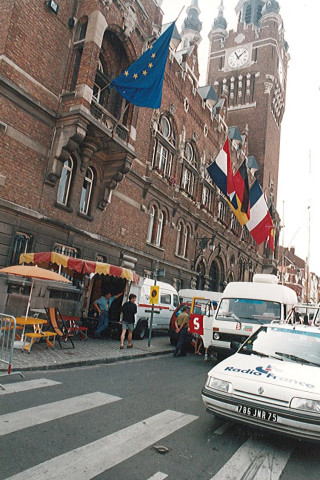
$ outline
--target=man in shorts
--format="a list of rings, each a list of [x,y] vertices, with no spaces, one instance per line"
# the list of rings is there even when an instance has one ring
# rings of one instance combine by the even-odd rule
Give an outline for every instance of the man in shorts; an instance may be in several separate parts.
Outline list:
[[[128,331],[128,341],[127,348],[133,348],[132,341],[132,334],[134,327],[135,319],[135,315],[137,312],[137,307],[135,303],[137,297],[133,294],[129,294],[129,300],[122,306],[122,310],[123,318],[119,321],[122,325],[122,331],[120,341],[120,349],[124,349],[124,341],[127,329]]]

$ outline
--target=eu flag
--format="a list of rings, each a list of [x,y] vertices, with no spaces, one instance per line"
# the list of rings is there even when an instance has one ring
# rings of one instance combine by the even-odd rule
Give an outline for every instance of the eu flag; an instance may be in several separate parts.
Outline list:
[[[176,22],[173,22],[155,42],[149,46],[148,50],[140,57],[126,70],[119,76],[111,82],[111,86],[117,89],[120,94],[131,103],[138,106],[156,109],[161,107],[163,80],[170,42],[174,28]]]

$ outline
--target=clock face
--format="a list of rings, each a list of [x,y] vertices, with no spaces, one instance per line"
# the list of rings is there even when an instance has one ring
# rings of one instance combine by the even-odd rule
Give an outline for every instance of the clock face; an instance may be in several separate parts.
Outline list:
[[[228,63],[231,68],[238,68],[244,66],[247,62],[249,58],[249,52],[246,48],[240,47],[239,47],[231,53],[228,59]]]

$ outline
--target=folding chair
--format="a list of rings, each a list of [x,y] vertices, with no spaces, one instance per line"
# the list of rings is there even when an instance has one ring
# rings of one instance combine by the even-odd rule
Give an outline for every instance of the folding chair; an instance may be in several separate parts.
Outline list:
[[[64,316],[64,321],[68,323],[67,329],[69,333],[79,337],[81,341],[82,340],[86,341],[88,337],[88,327],[82,326],[80,318],[76,317],[74,317]]]
[[[75,348],[72,338],[73,334],[68,332],[68,330],[64,322],[63,318],[57,308],[45,308],[50,324],[54,331],[57,335],[57,339],[60,347],[62,349],[62,345],[70,341],[72,346],[66,348]]]

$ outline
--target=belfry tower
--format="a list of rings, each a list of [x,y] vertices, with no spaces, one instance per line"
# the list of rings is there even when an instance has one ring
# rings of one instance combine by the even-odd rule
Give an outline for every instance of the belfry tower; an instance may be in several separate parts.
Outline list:
[[[254,156],[259,166],[256,176],[272,204],[276,205],[278,178],[281,125],[285,107],[287,67],[289,59],[288,46],[284,38],[284,29],[279,4],[276,0],[240,0],[235,9],[238,19],[237,30],[227,31],[227,23],[224,17],[224,11],[223,0],[220,5],[218,15],[215,19],[209,35],[210,47],[208,62],[208,73],[207,84],[213,84],[218,95],[224,94],[227,99],[228,109],[227,121],[229,126],[236,125],[242,133],[248,125],[249,136],[248,141],[248,155]]]

